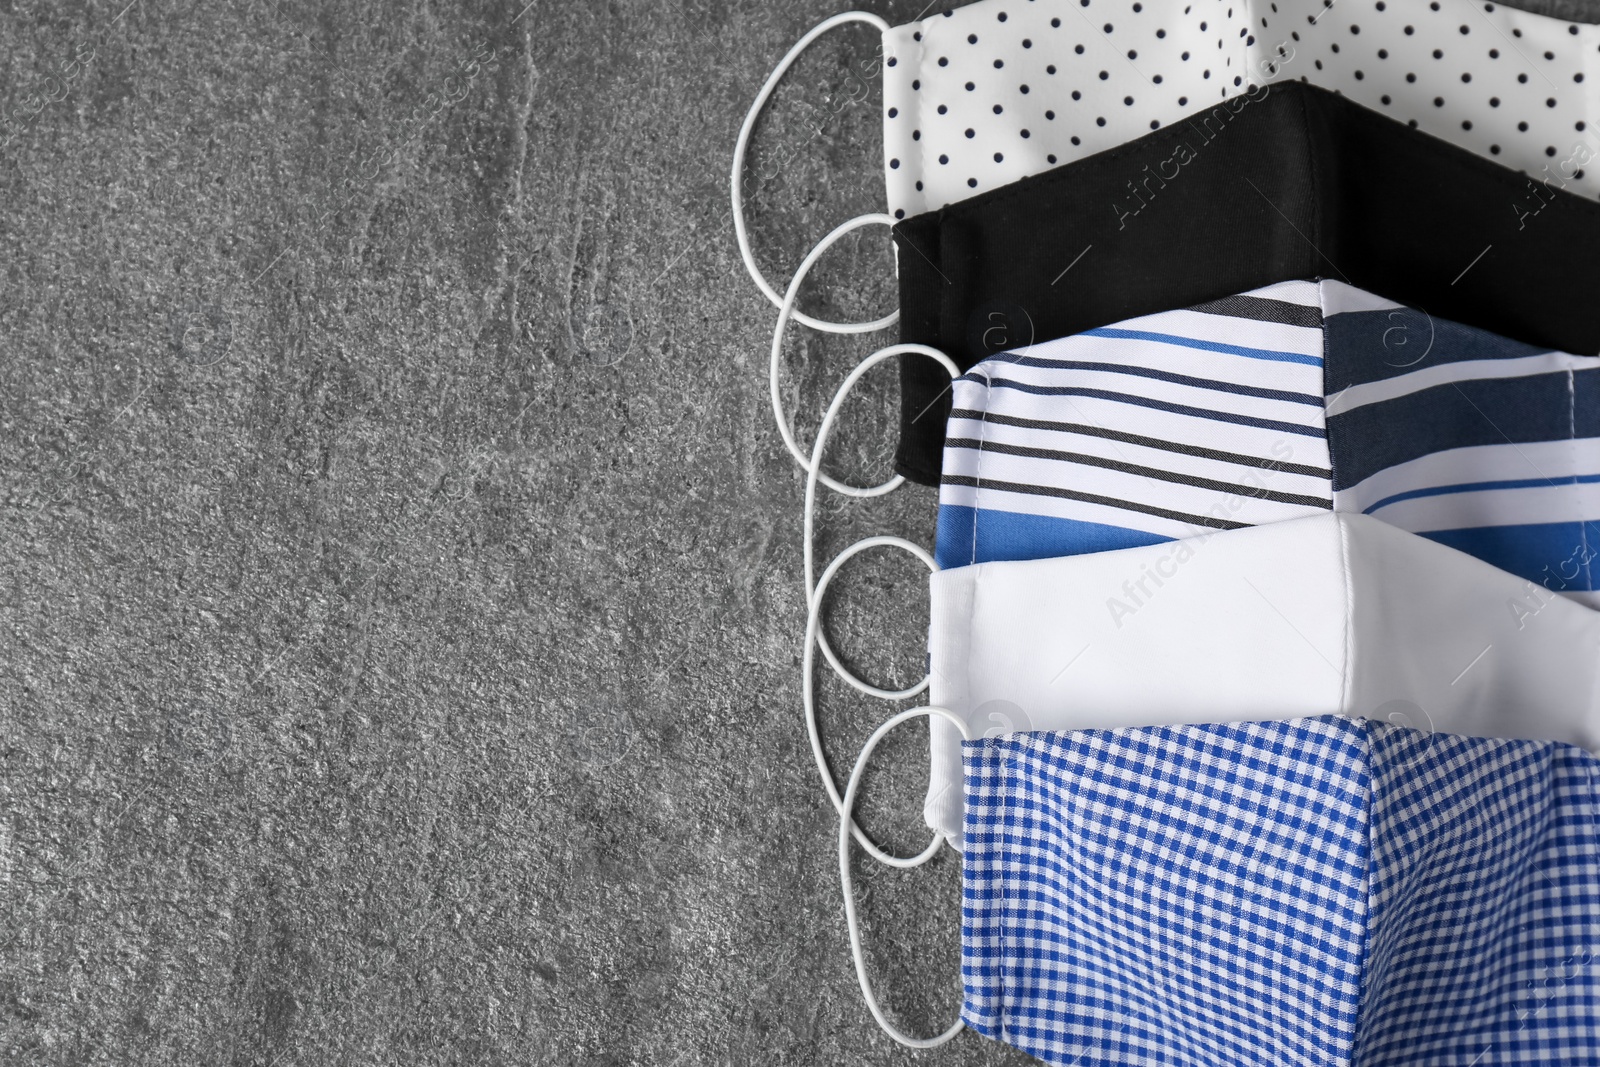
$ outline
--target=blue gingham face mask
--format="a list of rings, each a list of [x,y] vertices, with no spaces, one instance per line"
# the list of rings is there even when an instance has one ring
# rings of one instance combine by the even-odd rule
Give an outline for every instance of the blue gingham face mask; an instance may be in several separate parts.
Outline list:
[[[1600,842],[1596,832],[1595,758],[1580,749],[1554,742],[1463,738],[1340,715],[1286,721],[1169,726],[979,738],[965,743],[967,797],[963,924],[964,1021],[977,1031],[1062,1067],[1182,1064],[1186,1067],[1590,1063],[1600,1057]]]

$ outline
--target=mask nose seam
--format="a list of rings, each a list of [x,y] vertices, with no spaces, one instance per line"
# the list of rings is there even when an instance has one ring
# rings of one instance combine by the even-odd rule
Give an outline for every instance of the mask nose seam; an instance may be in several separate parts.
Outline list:
[[[978,561],[979,516],[981,504],[983,455],[989,411],[992,400],[992,382],[986,372],[984,378],[984,404],[979,424],[978,441],[974,472],[972,532],[969,563],[975,565]]]

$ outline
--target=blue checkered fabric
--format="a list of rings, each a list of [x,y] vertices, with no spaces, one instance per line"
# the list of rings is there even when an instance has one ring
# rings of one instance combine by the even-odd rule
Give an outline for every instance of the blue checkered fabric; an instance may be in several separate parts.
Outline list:
[[[1592,756],[1566,745],[1435,735],[1337,715],[1302,720],[1008,735],[968,742],[963,950],[964,1020],[976,1030],[1058,1065],[1467,1065],[1600,1062],[1600,860]]]
[[[1372,853],[1368,963],[1357,1062],[1372,1064],[1600,1064],[1600,841],[1597,831],[1595,758],[1583,750],[1559,744],[1467,738],[1374,725],[1369,771],[1375,784],[1370,817]]]

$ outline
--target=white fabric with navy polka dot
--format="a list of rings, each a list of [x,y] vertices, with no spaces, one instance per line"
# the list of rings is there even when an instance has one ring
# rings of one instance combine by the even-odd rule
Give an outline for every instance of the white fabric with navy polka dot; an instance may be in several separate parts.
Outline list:
[[[1580,25],[1472,0],[1040,0],[984,0],[888,31],[884,40],[885,154],[888,208],[898,218],[919,214],[1110,148],[1258,85],[1293,77],[1335,90],[1366,107],[1571,192],[1600,196],[1600,142],[1593,129],[1600,103],[1600,25]]]

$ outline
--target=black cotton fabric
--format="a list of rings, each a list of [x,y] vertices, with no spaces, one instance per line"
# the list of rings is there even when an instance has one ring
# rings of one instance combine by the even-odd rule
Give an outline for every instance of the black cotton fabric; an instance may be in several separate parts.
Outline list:
[[[1600,22],[1600,4],[1593,0],[1513,0],[1509,2],[1501,1],[1505,6],[1570,22],[1595,24]]]
[[[1600,353],[1600,204],[1560,190],[1565,176],[1556,162],[1534,179],[1379,115],[1316,86],[1294,83],[1257,88],[1114,149],[897,224],[902,341],[939,347],[964,368],[1001,351],[1294,279],[1330,277],[1428,313],[1536,345],[1579,354]],[[949,402],[948,377],[932,360],[909,356],[901,360],[902,422],[896,469],[914,482],[937,485]]]

